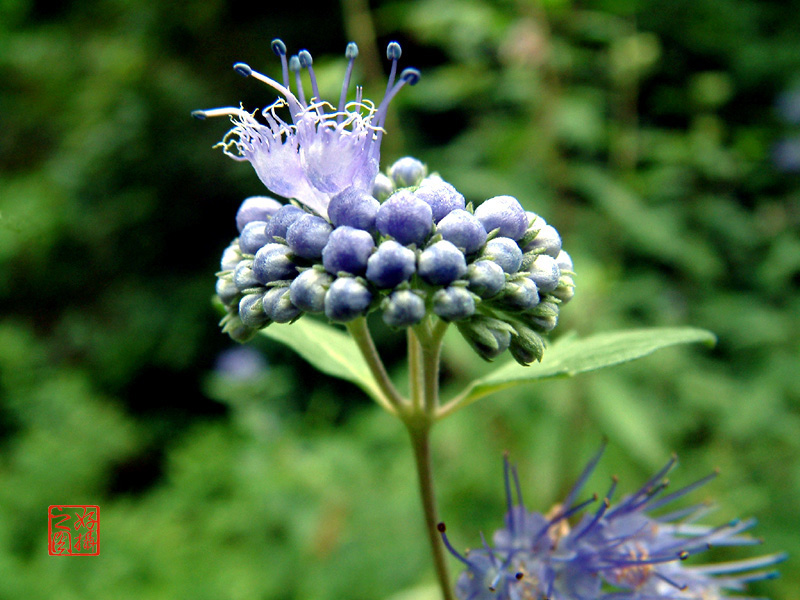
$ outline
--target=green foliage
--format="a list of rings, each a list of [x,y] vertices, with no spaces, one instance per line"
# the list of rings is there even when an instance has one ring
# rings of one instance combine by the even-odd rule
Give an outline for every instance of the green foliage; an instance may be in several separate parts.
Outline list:
[[[431,580],[407,444],[397,422],[364,399],[365,379],[351,346],[303,330],[302,322],[269,333],[304,345],[310,359],[321,342],[346,360],[324,366],[347,383],[319,377],[282,345],[262,336],[253,345],[267,357],[268,367],[245,381],[214,371],[215,356],[230,343],[218,332],[210,299],[218,256],[235,234],[233,215],[242,198],[264,192],[251,170],[210,150],[226,126],[191,121],[191,109],[242,103],[251,109],[271,103],[273,94],[228,70],[239,59],[274,75],[280,70],[267,45],[274,35],[313,52],[323,94],[335,97],[347,31],[358,37],[365,96],[379,96],[385,84],[377,51],[355,1],[299,14],[297,7],[263,3],[247,10],[215,0],[175,4],[112,0],[57,4],[17,0],[0,4],[0,304],[0,567],[3,598],[390,598],[422,598]],[[413,2],[371,2],[378,39],[404,41],[404,62],[422,69],[420,85],[400,95],[386,125],[383,164],[410,153],[424,160],[474,202],[510,193],[559,228],[575,261],[577,292],[559,327],[580,337],[554,341],[551,352],[586,342],[599,331],[694,327],[717,333],[716,348],[665,348],[652,357],[586,376],[515,387],[444,420],[433,435],[441,514],[452,531],[495,530],[502,514],[501,457],[505,449],[519,465],[528,504],[542,511],[559,498],[604,434],[610,449],[589,489],[605,490],[608,475],[619,474],[621,492],[632,490],[675,449],[683,462],[675,478],[688,483],[719,465],[723,475],[708,488],[720,506],[716,518],[757,515],[765,551],[800,552],[800,382],[798,365],[800,245],[800,181],[778,143],[800,137],[800,126],[775,106],[799,84],[800,36],[796,0],[630,0],[511,2],[422,0]],[[101,556],[79,561],[46,556],[46,506],[82,502],[101,505]],[[500,376],[451,335],[445,343],[444,397],[451,397],[476,380]],[[403,339],[381,329],[375,336],[396,382],[405,379]],[[793,557],[778,580],[754,585],[754,595],[793,598],[800,576]],[[459,549],[480,542],[453,536]]]

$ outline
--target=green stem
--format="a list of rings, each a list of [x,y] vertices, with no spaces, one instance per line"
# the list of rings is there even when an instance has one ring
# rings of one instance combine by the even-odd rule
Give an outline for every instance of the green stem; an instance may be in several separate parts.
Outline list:
[[[407,328],[408,363],[409,373],[409,385],[412,407],[412,412],[419,411],[422,406],[423,390],[422,375],[423,371],[422,358],[422,350],[420,342],[412,328]]]
[[[370,334],[365,317],[360,317],[347,323],[347,329],[359,348],[386,402],[381,403],[391,414],[399,414],[404,408],[407,403],[396,389],[388,375]]]
[[[434,491],[430,449],[430,421],[415,427],[411,423],[407,423],[414,454],[425,520],[425,525],[431,547],[437,578],[441,588],[444,600],[453,600],[453,596],[448,569],[444,546],[437,528],[439,522]]]

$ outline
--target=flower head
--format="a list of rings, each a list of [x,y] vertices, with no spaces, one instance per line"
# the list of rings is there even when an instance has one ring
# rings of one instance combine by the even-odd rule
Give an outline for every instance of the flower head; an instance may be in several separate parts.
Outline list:
[[[234,70],[242,76],[256,78],[281,94],[278,100],[260,111],[249,112],[242,108],[231,107],[194,111],[193,116],[200,118],[229,115],[234,125],[219,144],[227,155],[236,160],[251,162],[263,184],[273,193],[297,201],[323,217],[327,217],[327,207],[332,197],[349,188],[371,193],[379,169],[380,147],[388,106],[392,99],[405,84],[414,85],[420,77],[416,69],[405,69],[395,83],[397,62],[401,54],[400,46],[395,42],[388,44],[387,55],[393,64],[384,99],[378,105],[362,97],[361,87],[357,87],[354,102],[346,102],[354,60],[359,53],[355,43],[348,44],[345,54],[348,64],[337,106],[321,99],[313,67],[313,58],[306,49],[287,59],[285,43],[277,39],[272,42],[272,49],[281,59],[283,79],[282,84],[242,63],[235,63]],[[300,76],[302,69],[308,70],[312,88],[312,97],[307,102]],[[284,121],[278,110],[288,108],[289,122]],[[290,83],[290,71],[295,74],[294,92]]]
[[[447,538],[443,524],[439,527],[448,550],[468,567],[458,580],[456,595],[463,600],[517,600],[530,599],[569,600],[690,600],[712,600],[723,597],[726,590],[742,591],[749,582],[776,576],[769,567],[785,559],[784,553],[724,563],[687,565],[685,560],[714,546],[752,545],[759,541],[742,533],[756,524],[754,520],[737,520],[715,527],[697,524],[710,508],[703,504],[657,516],[650,514],[708,482],[715,473],[670,494],[664,494],[667,484],[665,476],[677,462],[675,457],[635,493],[612,505],[610,499],[616,487],[615,479],[598,509],[586,513],[575,523],[573,517],[598,500],[596,495],[587,501],[576,502],[579,493],[601,457],[602,448],[589,463],[564,502],[546,515],[524,509],[517,471],[505,459],[505,484],[508,508],[504,527],[494,534],[492,547],[482,538],[482,547],[462,555],[454,549]]]

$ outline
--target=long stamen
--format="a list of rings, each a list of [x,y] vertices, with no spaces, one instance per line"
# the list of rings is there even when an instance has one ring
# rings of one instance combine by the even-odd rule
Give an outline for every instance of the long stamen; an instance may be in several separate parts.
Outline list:
[[[406,84],[415,85],[419,80],[421,75],[417,69],[411,68],[407,68],[400,74],[400,80],[386,94],[380,104],[375,118],[378,127],[382,127],[385,121],[388,105],[394,97]]]
[[[303,108],[307,106],[301,79],[300,75],[301,65],[299,58],[295,55],[290,58],[288,64],[289,70],[295,73],[296,85],[298,89],[298,98]]]
[[[343,82],[337,112],[344,113],[346,98],[355,59],[358,55],[358,48],[355,42],[349,42],[346,48],[345,55],[348,60],[348,64]],[[341,123],[344,114],[339,114],[337,117],[337,123]]]
[[[280,57],[282,68],[282,78],[284,87],[290,89],[288,66],[286,55],[286,47],[283,41],[277,38],[272,41],[271,46],[274,53]]]
[[[701,479],[659,499],[648,506],[647,511],[654,510],[704,485],[719,475],[719,470],[715,470],[715,471]]]
[[[388,93],[393,86],[397,68],[398,61],[402,54],[402,50],[400,44],[395,41],[388,43],[387,50],[387,58],[392,61],[391,70],[387,84],[386,93]]]
[[[250,116],[250,114],[240,108],[228,107],[220,108],[204,110],[196,110],[191,112],[191,116],[200,120],[204,120],[207,118],[212,118],[222,116]]]
[[[454,548],[450,542],[446,533],[445,523],[441,522],[437,525],[437,529],[440,533],[443,542],[447,550],[456,558],[465,564],[470,567],[475,567],[466,557],[462,555]]]
[[[313,96],[317,101],[321,101],[321,97],[319,93],[317,82],[313,68],[313,59],[311,54],[306,50],[302,50],[297,54],[302,68],[306,68],[309,72],[312,88]]]
[[[604,440],[600,448],[585,467],[569,493],[563,504],[568,509],[571,507],[580,491],[597,465],[604,452],[606,445]]]
[[[263,74],[254,70],[249,65],[240,62],[234,64],[233,69],[240,75],[244,77],[251,77],[271,87],[283,95],[287,102],[293,118],[301,111],[303,107],[300,102],[305,103],[302,97],[302,88],[300,88],[301,96],[299,101],[290,90],[288,87],[284,86]]]
[[[504,453],[504,482],[507,502],[508,522],[509,531],[510,530],[513,538],[516,532],[513,501],[511,492],[510,479],[509,475],[510,471],[510,465],[508,459],[508,453]]]
[[[692,571],[708,575],[713,575],[737,573],[748,570],[771,566],[788,559],[788,554],[784,553],[778,553],[755,558],[694,567],[692,567]]]

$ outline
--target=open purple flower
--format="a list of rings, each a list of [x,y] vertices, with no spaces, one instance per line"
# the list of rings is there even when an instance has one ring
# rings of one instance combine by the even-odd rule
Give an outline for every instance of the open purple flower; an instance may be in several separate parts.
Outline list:
[[[714,546],[752,545],[760,542],[741,533],[755,525],[755,520],[737,520],[715,527],[696,524],[709,510],[709,505],[703,504],[658,515],[652,513],[708,482],[715,473],[670,494],[662,494],[668,485],[664,475],[678,462],[675,457],[635,493],[612,505],[610,499],[616,487],[616,479],[598,508],[574,522],[572,518],[598,500],[596,495],[587,501],[576,502],[578,495],[602,455],[602,448],[589,463],[564,502],[546,515],[525,510],[516,469],[505,460],[505,484],[508,508],[505,518],[505,527],[494,534],[492,547],[482,538],[482,547],[462,555],[453,548],[444,532],[444,525],[439,526],[445,545],[467,568],[458,581],[456,593],[461,600],[520,600],[530,598],[556,600],[713,600],[724,597],[726,591],[743,591],[747,583],[777,575],[770,567],[786,558],[785,554],[768,555],[733,562],[687,565],[685,560]]]
[[[400,46],[395,42],[388,44],[387,55],[393,64],[384,99],[377,105],[362,96],[361,88],[357,87],[354,102],[346,102],[354,60],[359,53],[355,43],[348,44],[345,54],[349,60],[338,103],[336,107],[321,98],[314,73],[312,55],[304,49],[287,60],[285,43],[278,39],[272,41],[272,49],[280,58],[282,65],[282,84],[254,70],[244,63],[235,63],[234,70],[242,76],[255,78],[277,91],[282,97],[262,110],[251,113],[241,108],[231,107],[194,111],[193,115],[198,118],[230,116],[234,126],[225,136],[219,145],[227,155],[236,160],[251,162],[263,184],[275,194],[296,200],[323,217],[327,217],[327,206],[333,196],[351,187],[370,193],[379,170],[380,147],[388,106],[392,99],[405,84],[415,85],[420,75],[416,69],[405,69],[395,83],[397,62],[401,54]],[[307,102],[300,77],[301,69],[308,69],[313,96]],[[277,112],[284,107],[289,111],[288,123]],[[295,76],[294,92],[290,86],[290,70]]]

